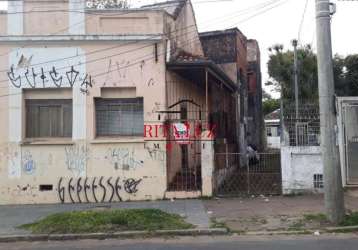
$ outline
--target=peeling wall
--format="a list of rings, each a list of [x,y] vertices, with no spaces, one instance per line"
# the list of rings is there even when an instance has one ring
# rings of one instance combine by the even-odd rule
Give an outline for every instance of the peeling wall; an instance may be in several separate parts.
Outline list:
[[[282,186],[283,194],[297,193],[304,192],[322,192],[322,189],[315,189],[313,184],[314,178],[314,174],[323,174],[323,165],[321,152],[319,147],[314,146],[300,147],[281,146],[281,158],[282,180]]]
[[[153,43],[146,43],[126,45],[111,51],[104,48],[113,47],[119,43],[96,44],[84,42],[75,46],[63,47],[59,45],[31,47],[13,49],[7,46],[0,46],[0,51],[12,50],[7,59],[1,59],[1,68],[9,68],[10,75],[13,80],[9,80],[7,72],[1,73],[0,78],[5,88],[0,89],[0,95],[6,95],[0,101],[3,105],[0,111],[1,127],[0,136],[1,140],[0,159],[0,204],[80,202],[94,202],[99,201],[110,202],[132,200],[163,199],[166,189],[166,143],[146,141],[153,138],[133,137],[107,138],[97,138],[95,134],[95,120],[94,97],[144,97],[144,124],[162,125],[165,119],[158,117],[156,111],[165,109],[165,64],[164,55],[159,57],[157,63],[154,58],[147,60],[138,60],[144,54],[153,53]],[[63,140],[55,139],[28,140],[24,133],[24,99],[29,98],[46,98],[56,95],[69,97],[73,98],[73,121],[72,138]],[[79,89],[88,73],[92,76],[92,87],[88,88],[88,92],[84,93]],[[73,65],[79,74],[71,87],[66,76]],[[56,74],[57,83],[49,74],[55,67]],[[32,68],[36,74],[36,85],[33,81]],[[158,43],[158,50],[162,51],[165,47]],[[113,57],[114,52],[124,52]],[[64,57],[69,60],[56,60]],[[123,53],[132,49],[132,53]],[[40,77],[44,71],[44,80]],[[103,50],[100,54],[93,52]],[[24,77],[28,71],[28,78]]]

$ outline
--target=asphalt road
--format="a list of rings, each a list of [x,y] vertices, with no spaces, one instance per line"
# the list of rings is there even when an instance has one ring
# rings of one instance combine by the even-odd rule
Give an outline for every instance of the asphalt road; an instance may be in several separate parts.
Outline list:
[[[116,249],[125,250],[133,249],[140,250],[187,250],[191,249],[208,250],[232,250],[236,249],[245,250],[331,250],[358,250],[358,235],[331,235],[329,236],[303,236],[277,237],[233,237],[186,237],[167,239],[147,239],[125,240],[92,240],[74,241],[52,242],[29,242],[7,243],[0,243],[0,249],[13,250],[17,249],[54,250],[76,249],[105,250],[112,250]]]

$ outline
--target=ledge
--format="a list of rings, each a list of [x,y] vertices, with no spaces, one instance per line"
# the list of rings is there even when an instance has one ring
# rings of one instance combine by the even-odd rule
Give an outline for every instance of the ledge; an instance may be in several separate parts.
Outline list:
[[[20,143],[20,145],[73,145],[76,143],[71,139],[66,140],[56,139],[42,139],[44,140],[39,139],[36,139],[32,140],[25,140]]]
[[[93,140],[90,141],[90,144],[112,144],[129,143],[145,143],[145,142],[144,138],[140,137],[137,138],[133,137],[119,137],[117,138],[97,138]]]
[[[137,35],[123,34],[121,35],[4,35],[0,36],[0,42],[47,42],[51,41],[58,42],[62,42],[85,41],[159,41],[164,37],[160,34]]]

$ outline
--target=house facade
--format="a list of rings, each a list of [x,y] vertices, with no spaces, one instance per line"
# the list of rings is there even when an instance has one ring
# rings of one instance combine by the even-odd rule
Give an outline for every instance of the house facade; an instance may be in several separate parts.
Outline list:
[[[223,129],[222,137],[229,137],[230,125],[236,130],[234,121],[226,117],[216,118],[235,106],[237,87],[232,79],[213,62],[205,58],[197,30],[194,13],[190,1],[174,1],[137,8],[92,9],[83,0],[55,1],[24,1],[9,1],[8,11],[0,13],[0,80],[2,84],[0,91],[2,107],[0,111],[1,124],[0,137],[0,204],[111,202],[130,200],[151,200],[175,197],[211,196],[211,163],[213,152],[211,147],[215,128]],[[217,99],[226,98],[226,103],[216,106]]]

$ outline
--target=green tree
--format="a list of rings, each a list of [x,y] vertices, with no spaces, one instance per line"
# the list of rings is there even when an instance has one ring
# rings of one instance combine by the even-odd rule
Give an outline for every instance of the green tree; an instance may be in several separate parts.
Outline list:
[[[284,47],[281,45],[276,45],[268,49],[271,53],[269,58],[268,67],[268,72],[271,80],[265,84],[274,86],[277,91],[281,90],[284,99],[294,99],[294,85],[293,66],[294,56],[293,51],[288,50],[284,51]],[[297,50],[299,83],[299,96],[301,100],[310,101],[314,101],[318,99],[317,74],[317,61],[316,56],[309,45],[305,45]]]
[[[268,100],[264,100],[262,104],[263,112],[264,116],[280,108],[280,100],[278,99],[266,99]]]
[[[285,100],[293,100],[294,98],[293,59],[294,61],[293,51],[287,50],[286,51],[282,45],[275,45],[269,48],[270,54],[268,65],[268,73],[271,80],[264,84],[273,86],[276,91],[282,91],[282,95]],[[301,102],[318,102],[318,86],[317,63],[316,55],[308,44],[297,49],[298,55],[299,97]],[[350,55],[345,58],[337,55],[333,59],[334,71],[335,89],[337,96],[358,96],[358,55]]]

